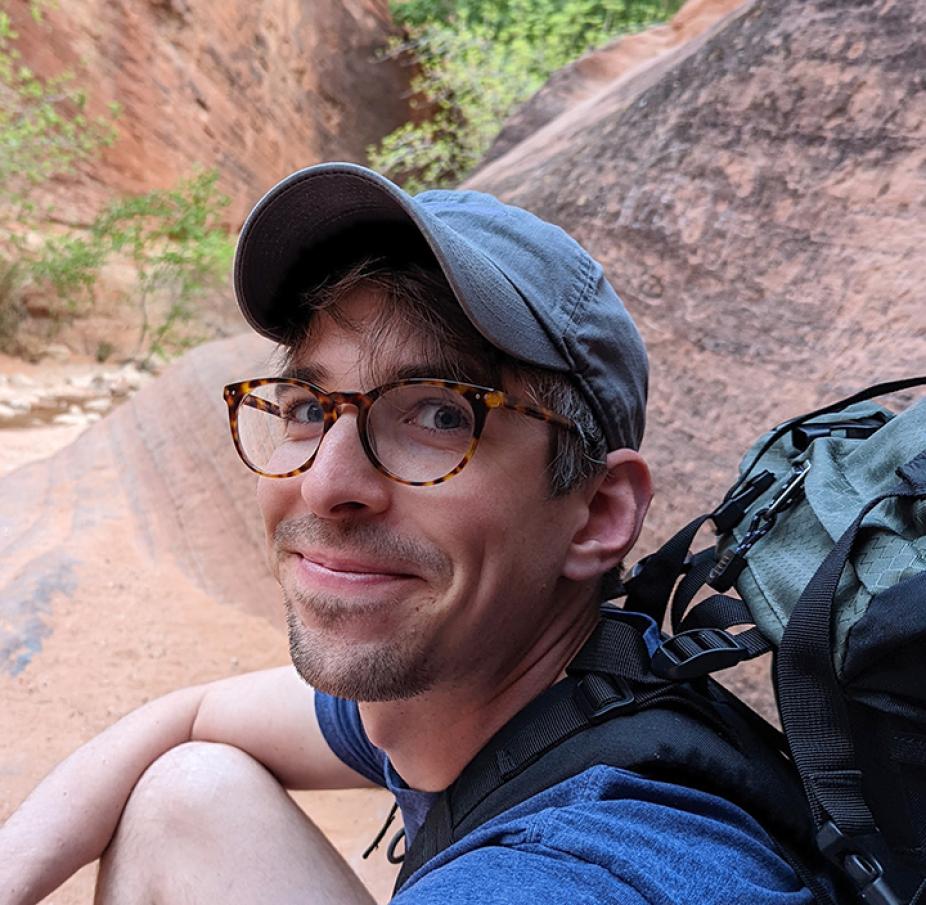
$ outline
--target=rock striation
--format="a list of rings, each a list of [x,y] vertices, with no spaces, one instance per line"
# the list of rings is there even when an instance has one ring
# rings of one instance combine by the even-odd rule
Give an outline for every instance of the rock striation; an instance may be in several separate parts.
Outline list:
[[[254,496],[256,479],[240,462],[231,444],[221,387],[229,381],[268,372],[273,345],[251,334],[198,347],[46,461],[26,465],[0,478],[0,740],[0,823],[56,761],[129,710],[174,688],[289,662],[279,592],[267,566],[262,527]],[[363,861],[360,856],[390,808],[378,791],[353,791],[303,795],[299,800],[382,901],[386,900],[395,870],[383,860]],[[91,392],[106,403],[129,382],[143,383],[132,371],[105,369],[98,380],[60,385],[67,393]],[[62,905],[77,905],[92,900],[93,870],[88,868],[66,884],[53,898]],[[7,398],[33,410],[42,405],[42,384],[13,379],[0,385]],[[0,452],[7,432],[0,427]]]
[[[92,110],[101,111],[113,100],[122,106],[117,143],[85,167],[78,180],[61,184],[53,194],[58,219],[79,223],[88,220],[106,198],[170,186],[196,163],[221,170],[222,188],[234,200],[230,217],[236,225],[260,194],[291,170],[325,159],[365,160],[365,148],[409,118],[408,98],[409,70],[400,61],[379,59],[390,35],[397,33],[384,0],[275,0],[257,5],[219,0],[89,0],[79,3],[47,4],[44,23],[32,21],[27,3],[10,4],[24,62],[46,77],[70,69],[88,89]]]

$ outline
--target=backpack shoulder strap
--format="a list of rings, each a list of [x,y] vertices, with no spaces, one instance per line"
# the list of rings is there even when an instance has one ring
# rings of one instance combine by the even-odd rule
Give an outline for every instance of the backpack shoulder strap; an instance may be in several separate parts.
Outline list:
[[[881,905],[892,905],[926,896],[926,877],[893,855],[883,839],[865,797],[846,702],[836,673],[832,653],[833,611],[837,588],[867,514],[887,499],[926,500],[926,450],[896,470],[900,481],[896,486],[867,503],[824,560],[801,595],[791,615],[779,648],[775,677],[782,720],[809,802],[819,846],[836,866],[852,879],[864,901]]]
[[[540,695],[503,727],[467,766],[453,785],[440,795],[406,853],[396,884],[396,892],[428,860],[485,822],[550,787],[597,765],[619,767],[656,779],[717,794],[750,812],[787,852],[813,853],[809,816],[800,784],[780,748],[780,734],[710,679],[684,684],[655,676],[649,668],[649,654],[640,630],[631,623],[605,617],[568,669],[568,677]],[[811,872],[797,870],[806,883]]]

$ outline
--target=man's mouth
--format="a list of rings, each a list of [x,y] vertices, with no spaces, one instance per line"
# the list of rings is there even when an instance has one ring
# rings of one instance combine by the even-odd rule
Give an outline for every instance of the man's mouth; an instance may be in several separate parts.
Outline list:
[[[340,556],[333,557],[319,554],[295,552],[298,572],[306,582],[319,589],[340,590],[351,588],[360,588],[371,589],[376,586],[415,579],[419,576],[390,564],[360,559],[347,558]]]
[[[450,583],[453,571],[450,559],[437,547],[421,539],[406,537],[390,532],[381,526],[359,523],[348,526],[332,525],[314,517],[305,516],[280,522],[273,531],[277,577],[282,581],[286,572],[295,585],[292,590],[299,593],[352,597],[404,596],[413,591],[419,582],[435,588]]]

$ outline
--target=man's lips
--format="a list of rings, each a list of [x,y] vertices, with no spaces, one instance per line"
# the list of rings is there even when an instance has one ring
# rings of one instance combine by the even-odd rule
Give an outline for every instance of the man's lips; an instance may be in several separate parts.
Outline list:
[[[405,570],[404,564],[397,566],[390,563],[382,563],[366,560],[324,555],[308,552],[293,551],[298,563],[299,570],[309,581],[326,585],[370,585],[418,578],[416,574]]]

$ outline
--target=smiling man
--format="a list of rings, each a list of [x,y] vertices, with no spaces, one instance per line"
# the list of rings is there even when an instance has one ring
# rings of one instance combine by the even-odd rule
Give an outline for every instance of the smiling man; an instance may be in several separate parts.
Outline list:
[[[283,790],[385,785],[398,799],[411,857],[395,901],[415,905],[461,902],[741,902],[795,905],[810,899],[765,832],[744,810],[709,793],[589,757],[422,857],[414,839],[429,839],[451,788],[492,737],[517,725],[524,708],[566,688],[562,706],[590,713],[589,726],[605,711],[583,705],[566,676],[600,631],[601,609],[637,536],[651,495],[649,474],[640,453],[648,368],[642,340],[599,265],[563,230],[478,192],[428,192],[412,198],[384,178],[359,166],[332,163],[303,170],[280,183],[255,208],[241,232],[234,275],[238,301],[253,328],[281,343],[282,368],[226,387],[232,437],[243,463],[257,473],[270,562],[283,592],[294,666],[178,691],[131,714],[75,753],[44,781],[0,831],[0,904],[37,902],[81,865],[102,856],[98,903],[370,902],[360,882]],[[609,616],[645,654],[659,637],[645,618],[612,609]]]

